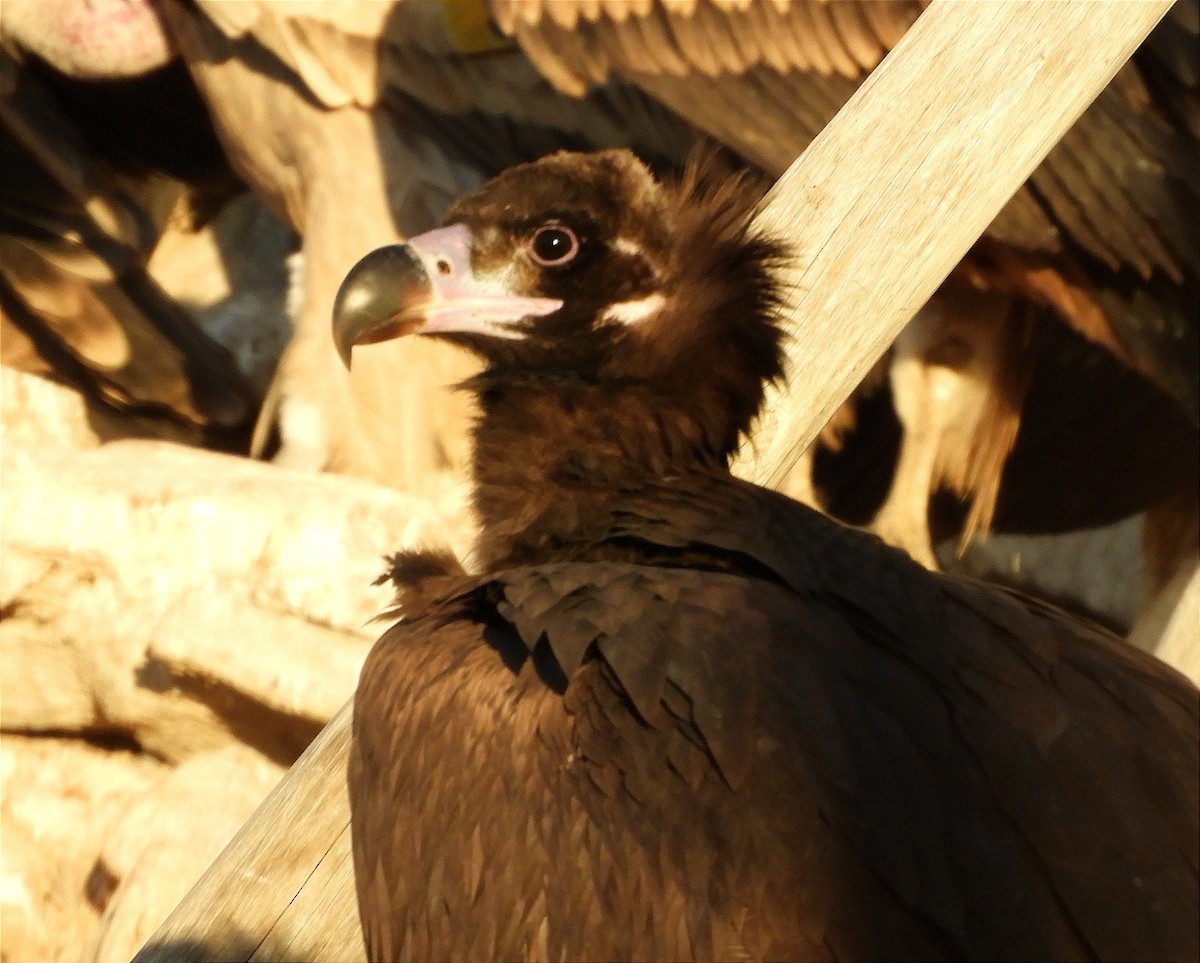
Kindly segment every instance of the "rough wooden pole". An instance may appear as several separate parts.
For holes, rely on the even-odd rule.
[[[774,190],[764,223],[800,242],[786,317],[795,334],[790,386],[764,420],[756,452],[743,461],[743,471],[769,483],[780,479],[822,425],[1067,128],[1095,97],[1171,4],[1171,0],[1111,3],[1029,0],[984,4],[960,0],[937,0]],[[265,960],[362,959],[349,857],[344,771],[349,712],[341,711],[135,960],[139,963],[216,959]]]
[[[1200,560],[1194,557],[1193,565],[1181,567],[1169,584],[1162,589],[1140,616],[1127,641],[1134,646],[1153,653],[1159,658],[1181,671],[1200,687]]]
[[[1192,570],[1160,637],[1156,641],[1155,654],[1169,664],[1178,667],[1200,687],[1200,564]]]
[[[760,222],[772,232],[795,240],[797,257],[786,278],[789,294],[784,317],[793,336],[785,387],[770,396],[767,411],[735,470],[763,484],[777,486],[820,430],[1028,176],[1098,94],[1171,5],[1171,0],[1112,2],[1021,0],[988,3],[935,1],[773,189]]]

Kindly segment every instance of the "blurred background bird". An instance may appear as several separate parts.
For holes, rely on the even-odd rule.
[[[364,350],[350,377],[338,362],[327,328],[336,285],[363,252],[432,227],[453,198],[506,167],[563,148],[631,147],[660,172],[677,167],[698,137],[724,145],[730,162],[774,179],[798,155],[919,16],[924,4],[902,0],[398,0],[394,2],[291,2],[11,0],[4,5],[4,138],[16,175],[3,178],[5,362],[66,377],[104,401],[185,426],[189,435],[302,468],[334,470],[422,494],[442,490],[463,462],[466,402],[448,387],[470,372],[472,362],[443,344],[387,344]],[[930,567],[960,565],[958,550],[988,531],[1042,533],[1094,528],[1138,515],[1144,551],[1121,599],[1094,599],[1086,607],[1122,627],[1196,552],[1199,174],[1200,107],[1194,46],[1200,31],[1200,3],[1181,0],[1018,193],[797,467],[787,489],[846,521],[868,526]],[[292,333],[276,364],[272,350],[289,332],[245,346],[246,318],[233,334],[198,330],[146,271],[152,254],[172,224],[202,225],[248,186],[280,223],[275,261],[294,248],[287,277]]]

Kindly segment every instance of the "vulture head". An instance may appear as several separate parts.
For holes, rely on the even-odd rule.
[[[781,244],[757,234],[750,222],[761,193],[744,178],[719,172],[712,158],[690,164],[678,186],[662,186],[629,151],[612,150],[591,154],[561,153],[510,169],[451,207],[444,227],[368,254],[345,279],[333,309],[335,341],[348,364],[351,346],[418,332],[455,341],[482,357],[488,370],[470,386],[480,394],[495,386],[551,380],[604,388],[610,398],[628,388],[655,410],[689,414],[703,428],[697,441],[708,459],[725,462],[760,407],[765,383],[782,374],[781,334],[773,319],[777,299],[772,270],[783,254]]]

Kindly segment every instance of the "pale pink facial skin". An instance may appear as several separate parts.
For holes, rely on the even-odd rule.
[[[437,229],[410,239],[407,244],[419,257],[433,286],[433,298],[420,306],[424,320],[417,333],[476,333],[503,338],[518,338],[523,335],[517,324],[524,319],[548,314],[562,307],[562,301],[556,299],[518,296],[511,293],[504,278],[479,277],[473,271],[470,260],[471,236],[467,228],[461,224]]]
[[[63,74],[82,80],[121,79],[135,77],[165,65],[174,58],[176,51],[156,8],[158,0],[3,0],[0,4],[0,32],[22,48],[40,57]]]
[[[343,361],[349,366],[352,347],[415,334],[473,334],[502,339],[520,339],[528,334],[528,320],[550,314],[563,306],[559,299],[524,296],[513,292],[514,277],[510,269],[488,277],[476,274],[471,262],[472,237],[465,225],[454,225],[422,234],[401,245],[390,245],[367,254],[350,270],[335,299],[332,321],[333,341]]]

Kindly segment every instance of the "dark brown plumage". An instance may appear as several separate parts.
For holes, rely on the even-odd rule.
[[[472,576],[443,554],[401,555],[393,564],[403,618],[371,651],[356,698],[349,781],[358,899],[370,958],[761,959],[1188,959],[1197,956],[1198,691],[1159,662],[1033,601],[925,571],[897,550],[728,473],[726,462],[780,365],[770,268],[781,249],[750,229],[747,191],[695,171],[679,191],[661,189],[628,153],[557,156],[512,170],[454,206],[448,227],[364,258],[339,293],[334,332],[342,345],[414,331],[461,340],[483,357],[488,370],[469,384],[479,403],[474,471],[482,533]]]

